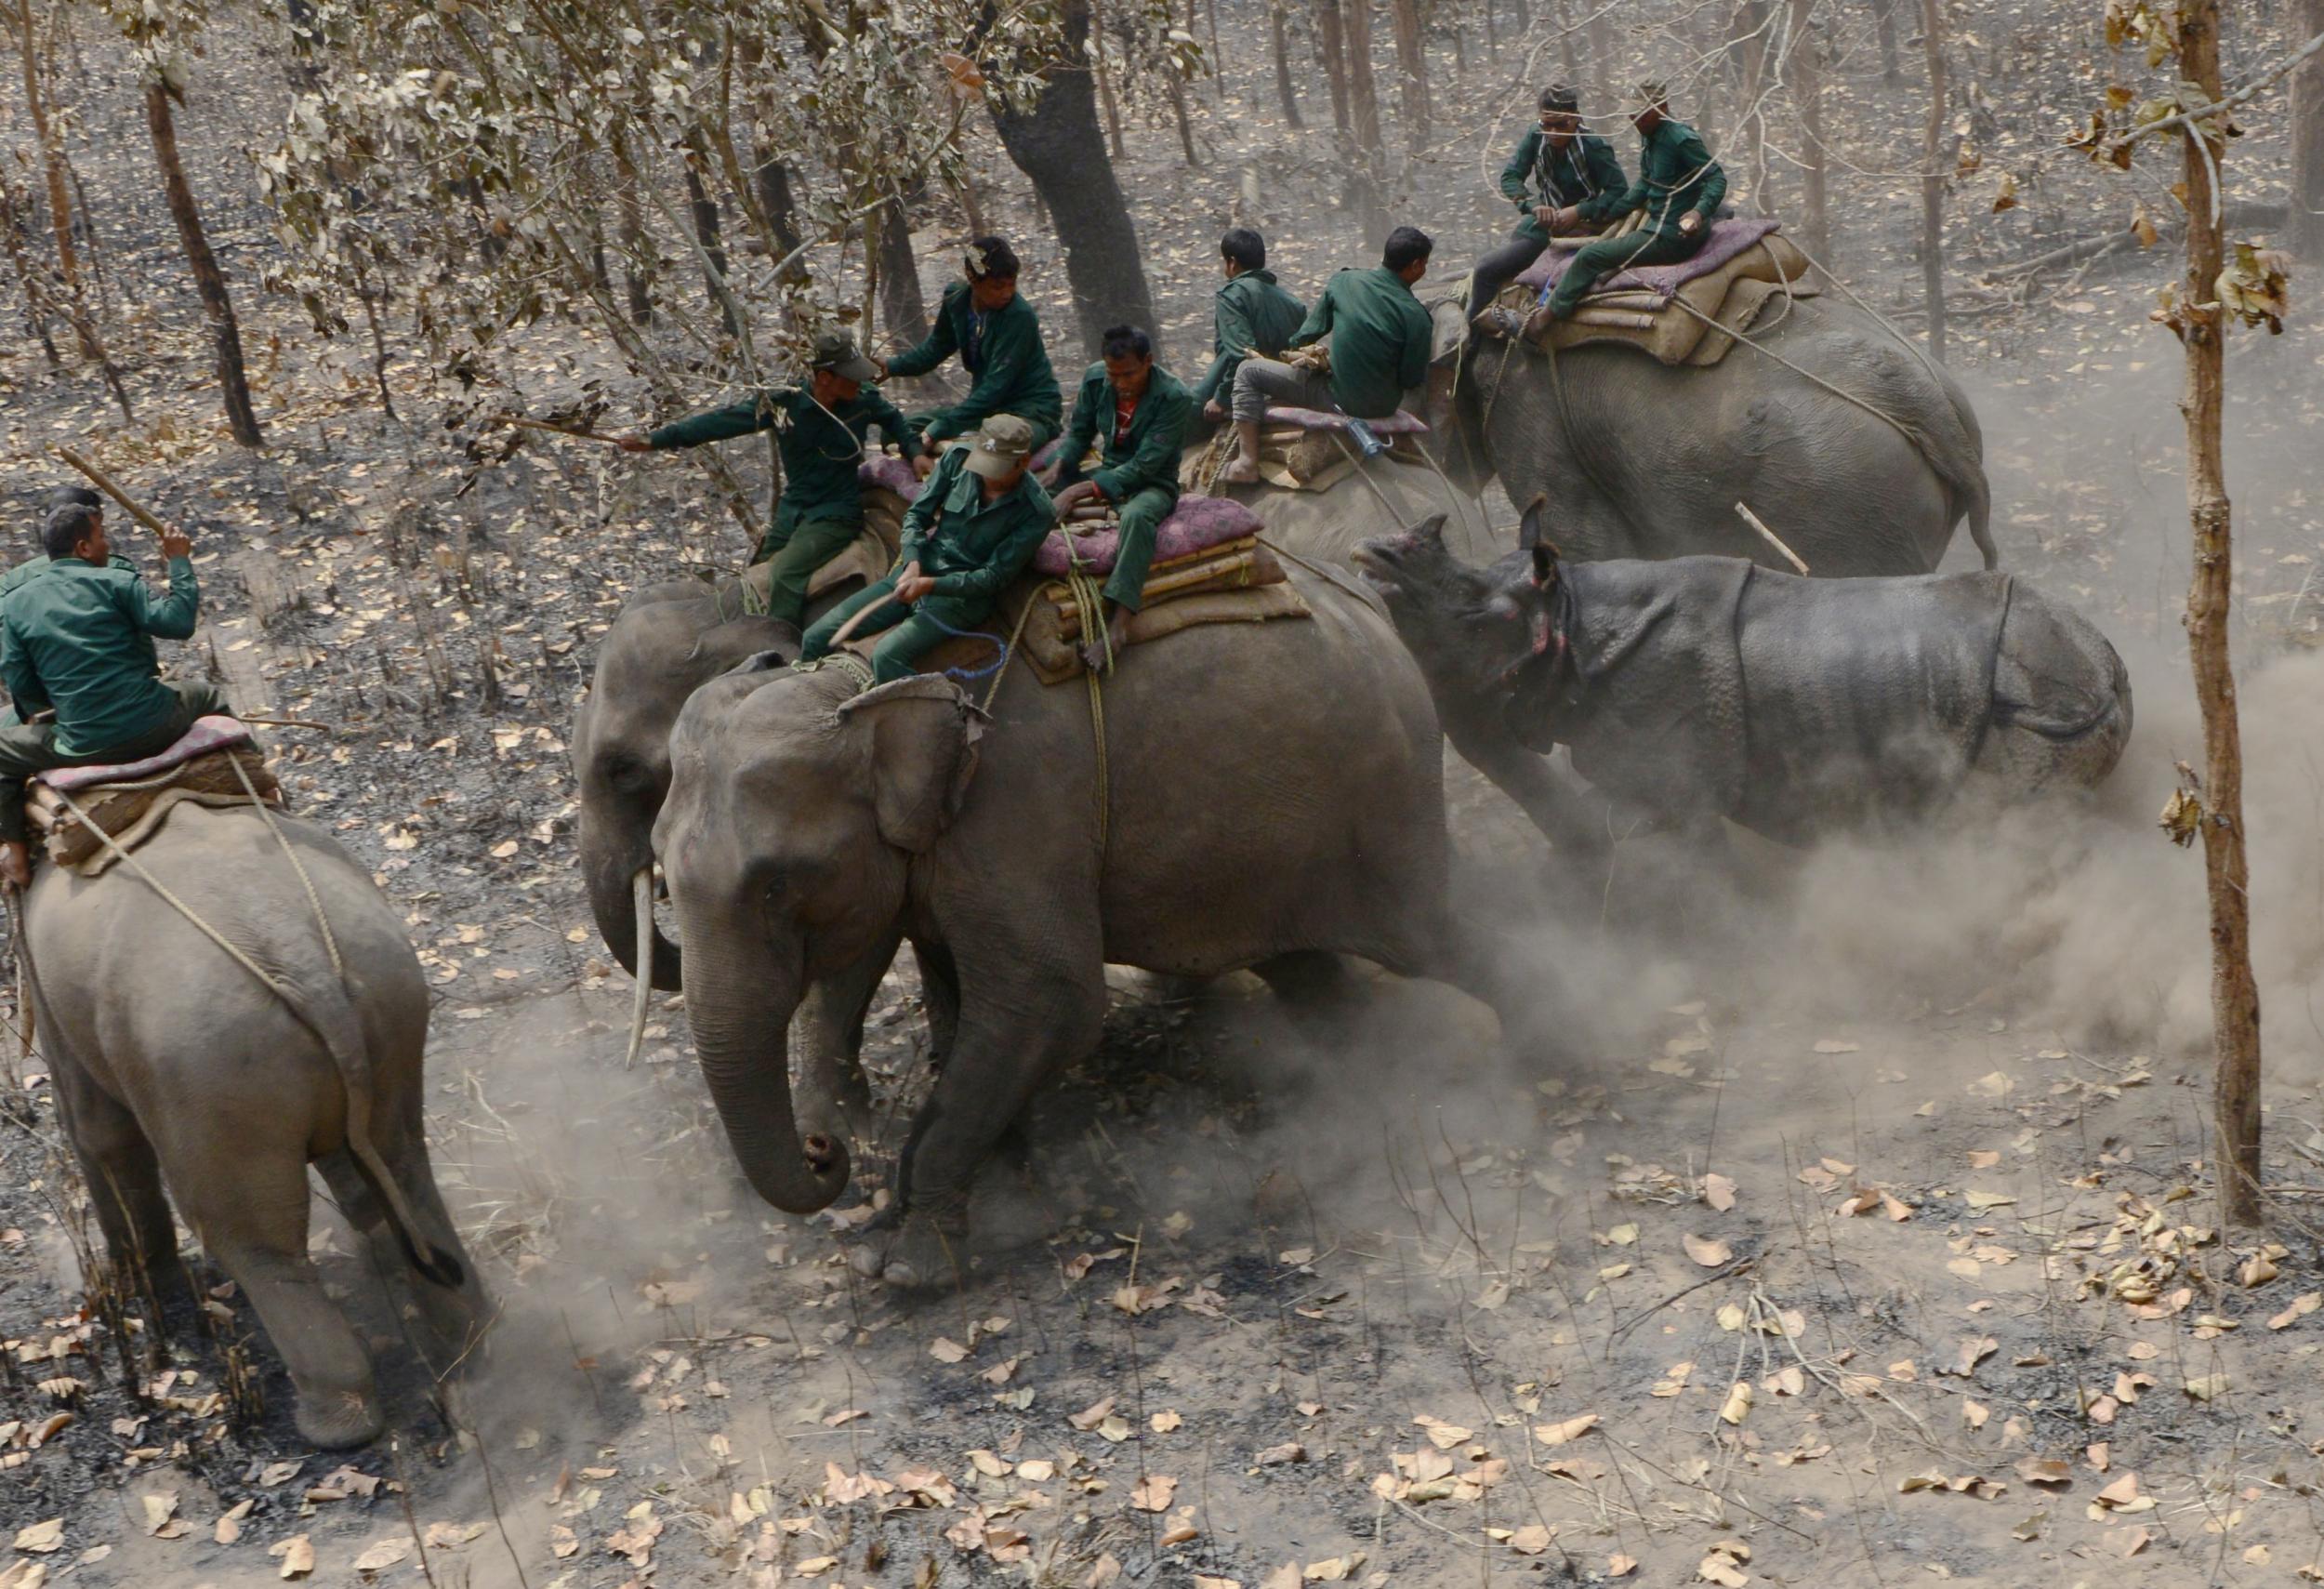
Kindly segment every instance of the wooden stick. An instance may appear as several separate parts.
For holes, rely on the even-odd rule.
[[[334,725],[310,721],[235,714],[237,721],[247,724],[276,727],[304,729],[324,732],[336,732]]]
[[[622,438],[582,427],[511,416],[506,417],[506,422],[513,426],[561,434],[619,445]]]
[[[166,536],[172,532],[160,520],[130,497],[99,468],[70,448],[53,445],[51,450],[59,457],[84,474],[102,492],[115,501],[134,519],[158,535]]]
[[[1810,574],[1810,567],[1756,515],[1739,499],[1734,505],[1736,511],[1802,576]]]

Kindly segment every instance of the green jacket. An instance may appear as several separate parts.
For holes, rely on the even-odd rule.
[[[1519,231],[1533,240],[1547,243],[1548,233],[1532,213],[1537,205],[1576,206],[1583,221],[1601,224],[1628,191],[1628,184],[1609,140],[1587,132],[1569,141],[1562,150],[1552,146],[1538,126],[1528,130],[1501,171],[1499,189],[1514,204],[1523,218]],[[1528,181],[1537,186],[1539,197],[1528,197]]]
[[[861,521],[861,499],[856,468],[866,453],[866,431],[876,424],[887,440],[903,444],[910,434],[903,415],[877,391],[866,389],[855,400],[828,410],[802,387],[779,388],[652,430],[647,440],[655,450],[689,447],[776,429],[786,483],[774,510],[777,519]]]
[[[975,311],[968,283],[957,281],[945,289],[931,335],[924,342],[887,362],[891,377],[925,376],[956,351],[974,378],[971,392],[963,401],[917,417],[929,442],[942,441],[977,429],[988,415],[1011,413],[1054,430],[1062,422],[1062,392],[1044,348],[1037,315],[1022,294],[988,316]]]
[[[158,602],[136,572],[62,557],[52,561],[44,576],[18,586],[0,604],[0,675],[22,717],[53,706],[57,714],[53,747],[67,757],[87,756],[152,733],[176,707],[176,695],[160,682],[153,637],[185,640],[194,633],[199,606],[198,585],[189,559],[169,560],[169,595]]]
[[[1197,405],[1206,404],[1223,391],[1231,391],[1234,376],[1244,357],[1254,353],[1268,358],[1278,358],[1307,314],[1306,305],[1278,285],[1274,272],[1262,269],[1241,271],[1217,290],[1214,312],[1214,359],[1191,396]]]
[[[1642,160],[1639,179],[1601,218],[1615,220],[1644,207],[1647,215],[1644,230],[1653,235],[1678,237],[1680,218],[1688,213],[1699,214],[1704,225],[1696,234],[1697,241],[1708,237],[1710,224],[1725,197],[1727,182],[1723,169],[1711,158],[1698,135],[1685,125],[1665,117],[1651,135],[1642,135]]]
[[[994,600],[1027,564],[1056,521],[1055,506],[1029,470],[1015,489],[988,505],[982,498],[982,481],[964,467],[971,449],[959,446],[946,451],[907,511],[901,531],[897,567],[918,562],[923,574],[935,579],[934,595],[984,602]]]
[[[1179,380],[1157,365],[1151,372],[1148,387],[1133,412],[1125,445],[1115,444],[1116,396],[1102,361],[1088,367],[1076,396],[1072,419],[1060,457],[1076,467],[1095,444],[1101,447],[1101,467],[1088,474],[1110,501],[1118,505],[1143,489],[1159,488],[1177,497],[1181,450],[1195,413],[1194,401]]]
[[[5,576],[0,576],[0,598],[4,598],[20,585],[43,573],[52,565],[52,559],[42,553],[11,569]],[[115,553],[108,561],[108,566],[136,573],[136,563]]]
[[[1345,414],[1363,418],[1384,418],[1397,410],[1405,392],[1424,381],[1433,343],[1431,317],[1407,285],[1383,265],[1366,269],[1344,268],[1334,275],[1288,345],[1301,347],[1329,336],[1332,394]]]

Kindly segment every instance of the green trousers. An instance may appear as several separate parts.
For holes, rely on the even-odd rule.
[[[883,635],[872,653],[875,683],[885,683],[913,675],[918,658],[948,636],[946,631],[967,631],[990,616],[992,602],[929,594],[914,606],[893,600],[894,577],[891,575],[850,597],[817,620],[802,637],[801,661],[813,661],[830,653],[833,636],[860,610],[874,608],[852,632],[853,636]]]
[[[198,717],[230,710],[215,686],[199,682],[166,684],[177,698],[165,718],[153,728],[128,740],[82,756],[68,756],[54,748],[54,723],[18,724],[0,728],[0,841],[23,841],[26,836],[26,783],[34,774],[60,767],[138,761],[160,753],[184,735]]]
[[[1119,538],[1115,565],[1104,586],[1103,594],[1116,605],[1132,612],[1141,610],[1145,581],[1153,558],[1158,526],[1176,506],[1178,493],[1162,487],[1149,487],[1132,495],[1118,507]]]
[[[787,513],[779,506],[774,518],[754,552],[751,563],[771,563],[768,616],[798,626],[803,624],[809,587],[814,573],[847,549],[861,531],[861,519]]]
[[[1708,225],[1695,235],[1644,229],[1617,237],[1602,237],[1582,246],[1564,271],[1547,305],[1552,317],[1562,319],[1569,316],[1580,299],[1604,277],[1633,265],[1651,266],[1677,263],[1691,257],[1710,235]]]

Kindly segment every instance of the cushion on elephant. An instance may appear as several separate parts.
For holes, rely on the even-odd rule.
[[[1174,510],[1157,527],[1154,558],[1156,567],[1232,542],[1250,539],[1264,527],[1250,508],[1229,497],[1191,495],[1182,497]],[[1110,523],[1091,533],[1069,536],[1064,528],[1051,531],[1036,552],[1032,566],[1040,573],[1062,576],[1076,568],[1100,576],[1112,572],[1118,548],[1118,529]]]
[[[1597,285],[1596,292],[1650,291],[1666,299],[1685,283],[1719,272],[1745,257],[1779,231],[1777,221],[1764,218],[1716,219],[1703,245],[1688,258],[1668,265],[1633,267],[1607,275]],[[1537,295],[1559,282],[1576,251],[1552,247],[1517,278],[1517,284]],[[1804,271],[1805,258],[1787,241],[1768,244],[1763,253],[1788,279]]]
[[[882,454],[865,459],[858,467],[859,485],[864,488],[887,490],[904,497],[907,503],[918,497],[920,483],[909,461],[895,456]]]
[[[170,762],[152,772],[132,775],[131,770],[165,762],[170,753],[123,766],[67,769],[73,773],[99,773],[107,776],[64,792],[44,777],[31,782],[26,808],[33,827],[45,835],[48,858],[85,876],[99,876],[118,857],[98,834],[109,836],[122,852],[132,851],[156,829],[177,804],[193,803],[215,808],[250,804],[252,792],[264,803],[281,805],[281,790],[244,726],[229,718],[205,718],[201,723],[230,723],[241,735],[207,744],[189,760]],[[195,737],[191,732],[180,747]]]
[[[51,770],[40,775],[38,780],[56,789],[77,791],[93,786],[143,780],[215,751],[253,743],[249,727],[231,716],[214,714],[198,718],[186,734],[165,750],[133,762],[112,764],[88,764]]]
[[[1723,267],[1684,282],[1666,298],[1653,288],[1602,289],[1584,298],[1574,317],[1552,323],[1546,336],[1536,341],[1559,351],[1601,343],[1618,343],[1640,349],[1664,364],[1706,367],[1718,364],[1760,318],[1778,299],[1815,298],[1821,290],[1803,277],[1806,263],[1778,232],[1762,239],[1767,246],[1750,248],[1730,258]],[[1537,307],[1535,289],[1513,284],[1498,301],[1500,307],[1525,317]]]
[[[1264,414],[1268,424],[1296,427],[1302,430],[1346,430],[1351,423],[1351,417],[1341,413],[1320,411],[1298,406],[1270,405]],[[1426,434],[1430,429],[1426,422],[1415,415],[1402,409],[1385,417],[1362,421],[1376,434],[1385,436]]]

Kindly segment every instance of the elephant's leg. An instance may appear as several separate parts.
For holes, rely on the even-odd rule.
[[[885,1255],[883,1273],[890,1284],[907,1289],[955,1284],[967,1274],[968,1206],[975,1172],[1049,1074],[1094,1048],[1102,1032],[1104,1003],[1103,967],[1092,962],[1081,975],[1061,969],[1029,973],[1021,967],[998,987],[967,977],[955,1051],[916,1120],[898,1168],[898,1203],[904,1213],[899,1232]]]
[[[948,948],[940,944],[914,942],[914,955],[920,971],[923,1004],[930,1029],[930,1062],[932,1068],[942,1071],[957,1039],[960,1003],[957,969]]]
[[[1316,950],[1300,950],[1279,955],[1251,967],[1287,1009],[1296,1025],[1311,1038],[1328,1039],[1340,1035],[1340,1028],[1349,1012],[1357,983],[1341,958],[1337,954]]]
[[[177,1235],[154,1149],[131,1110],[99,1089],[75,1062],[62,1058],[54,1066],[56,1093],[89,1189],[110,1261],[117,1278],[151,1298],[159,1316],[195,1305],[193,1288],[178,1251]],[[153,1346],[158,1347],[166,1327],[163,1317],[155,1317]]]
[[[800,1063],[797,1104],[801,1131],[855,1140],[868,1136],[874,1120],[869,1089],[860,1063],[864,1027],[874,997],[893,959],[899,938],[890,934],[852,965],[812,986],[796,1016]]]
[[[288,1369],[298,1397],[296,1423],[304,1438],[323,1449],[339,1449],[365,1444],[383,1429],[369,1355],[344,1317],[324,1293],[320,1277],[308,1257],[309,1190],[303,1145],[293,1137],[280,1141],[244,1140],[202,1164],[183,1164],[173,1177],[190,1223],[216,1259],[240,1285]]]

